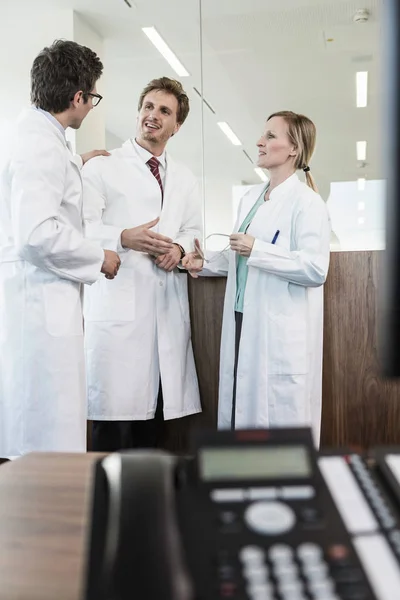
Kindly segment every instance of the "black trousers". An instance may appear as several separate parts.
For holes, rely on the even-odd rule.
[[[164,426],[163,409],[163,400],[161,382],[160,382],[155,418],[149,420],[133,421],[93,421],[92,444],[92,450],[96,452],[112,452],[129,449],[138,448],[154,448],[160,446],[162,442]]]
[[[232,404],[231,425],[231,429],[234,430],[235,428],[236,406],[236,398],[237,378],[237,374],[239,351],[241,334],[243,318],[243,313],[239,312],[235,312],[235,350],[234,371],[233,394]]]

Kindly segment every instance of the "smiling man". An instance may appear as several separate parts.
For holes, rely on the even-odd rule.
[[[83,170],[84,190],[84,214],[87,236],[100,242],[103,248],[120,252],[122,263],[119,276],[115,281],[101,280],[85,292],[85,326],[89,416],[93,421],[93,450],[110,451],[135,447],[150,447],[161,445],[162,421],[179,418],[201,411],[198,386],[191,341],[186,275],[177,269],[183,256],[194,249],[194,239],[201,236],[201,206],[197,180],[187,168],[173,160],[166,150],[167,141],[179,131],[189,112],[189,100],[180,82],[165,77],[149,82],[139,98],[136,137],[127,141],[109,157],[94,158]]]

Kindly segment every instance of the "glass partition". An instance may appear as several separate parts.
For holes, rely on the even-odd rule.
[[[72,39],[96,49],[106,67],[98,89],[105,99],[76,134],[70,131],[69,136],[78,153],[94,147],[115,148],[135,133],[138,98],[142,89],[152,78],[164,75],[180,79],[190,98],[192,111],[181,129],[168,145],[170,153],[189,167],[198,177],[202,190],[206,245],[212,249],[222,249],[232,229],[239,200],[248,187],[266,180],[268,174],[256,168],[257,142],[269,114],[277,110],[288,109],[304,113],[316,123],[318,135],[317,147],[311,166],[322,197],[328,203],[333,225],[332,250],[379,249],[384,247],[384,185],[380,157],[381,66],[381,0],[365,2],[366,12],[357,12],[353,1],[341,0],[198,0],[156,0],[151,3],[143,0],[38,0],[17,0],[0,5],[0,28],[3,48],[7,48],[0,58],[1,94],[0,133],[29,101],[29,70],[35,54],[58,37]],[[180,63],[178,74],[165,58],[165,50],[155,46],[157,33]]]
[[[43,47],[49,45],[57,38],[69,39],[90,47],[98,53],[104,65],[104,73],[97,88],[104,98],[97,109],[89,115],[78,132],[68,131],[68,136],[78,152],[101,147],[116,148],[135,133],[138,99],[143,88],[151,79],[166,76],[180,80],[189,96],[191,104],[190,114],[179,132],[167,145],[172,156],[188,165],[202,184],[202,157],[200,79],[201,68],[199,4],[198,0],[156,0],[150,3],[144,0],[36,0],[16,0],[0,3],[0,31],[3,51],[0,57],[1,92],[0,97],[0,132],[24,107],[29,106],[29,74],[33,59]],[[171,51],[175,54],[175,59],[171,59]],[[160,37],[165,47],[160,47]],[[173,61],[173,68],[166,58]]]
[[[332,250],[356,250],[379,249],[384,248],[384,185],[380,159],[381,147],[380,114],[382,98],[381,83],[382,60],[381,47],[381,1],[365,2],[365,11],[356,10],[355,2],[332,0],[201,0],[202,18],[204,97],[206,101],[204,137],[205,169],[205,222],[208,247],[223,246],[224,239],[210,235],[215,232],[230,233],[238,201],[248,187],[266,179],[267,173],[256,169],[257,142],[269,114],[281,110],[291,110],[307,115],[315,122],[317,129],[317,146],[311,165],[321,196],[328,204],[333,225]],[[228,123],[230,130],[222,126],[218,123]]]

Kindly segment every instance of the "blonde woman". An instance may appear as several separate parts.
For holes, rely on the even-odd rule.
[[[228,275],[224,309],[221,346],[218,427],[234,429],[308,425],[313,427],[315,442],[319,443],[321,415],[323,310],[323,285],[326,279],[329,263],[330,223],[325,203],[318,194],[309,165],[316,143],[316,127],[306,116],[282,110],[268,117],[264,132],[257,144],[259,151],[258,166],[269,171],[269,183],[255,186],[246,193],[240,202],[235,230],[230,237],[230,250],[220,254],[206,253],[205,261],[200,249],[184,258],[182,264],[193,275]],[[297,174],[298,169],[305,172],[306,183],[301,182]]]

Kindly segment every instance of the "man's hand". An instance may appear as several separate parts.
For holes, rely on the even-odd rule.
[[[231,250],[232,250],[245,257],[249,257],[251,253],[254,244],[255,238],[247,234],[241,233],[235,233],[230,236],[230,240]]]
[[[119,255],[116,252],[108,250],[104,250],[104,261],[102,266],[101,271],[107,279],[114,279],[118,272],[121,262]]]
[[[124,248],[129,248],[136,251],[147,253],[158,256],[166,254],[174,247],[171,239],[150,230],[158,223],[159,219],[159,218],[134,228],[124,229],[121,235],[121,243]]]
[[[93,150],[91,151],[81,155],[82,161],[83,161],[83,165],[88,161],[93,158],[99,156],[110,156],[109,152],[105,150]]]
[[[198,273],[203,269],[204,261],[204,254],[201,248],[199,240],[195,238],[195,247],[196,251],[186,254],[182,261],[182,267],[186,269],[193,278],[198,278]]]
[[[175,243],[172,248],[166,253],[157,257],[155,260],[155,264],[159,267],[169,272],[176,268],[181,260],[181,250]]]

